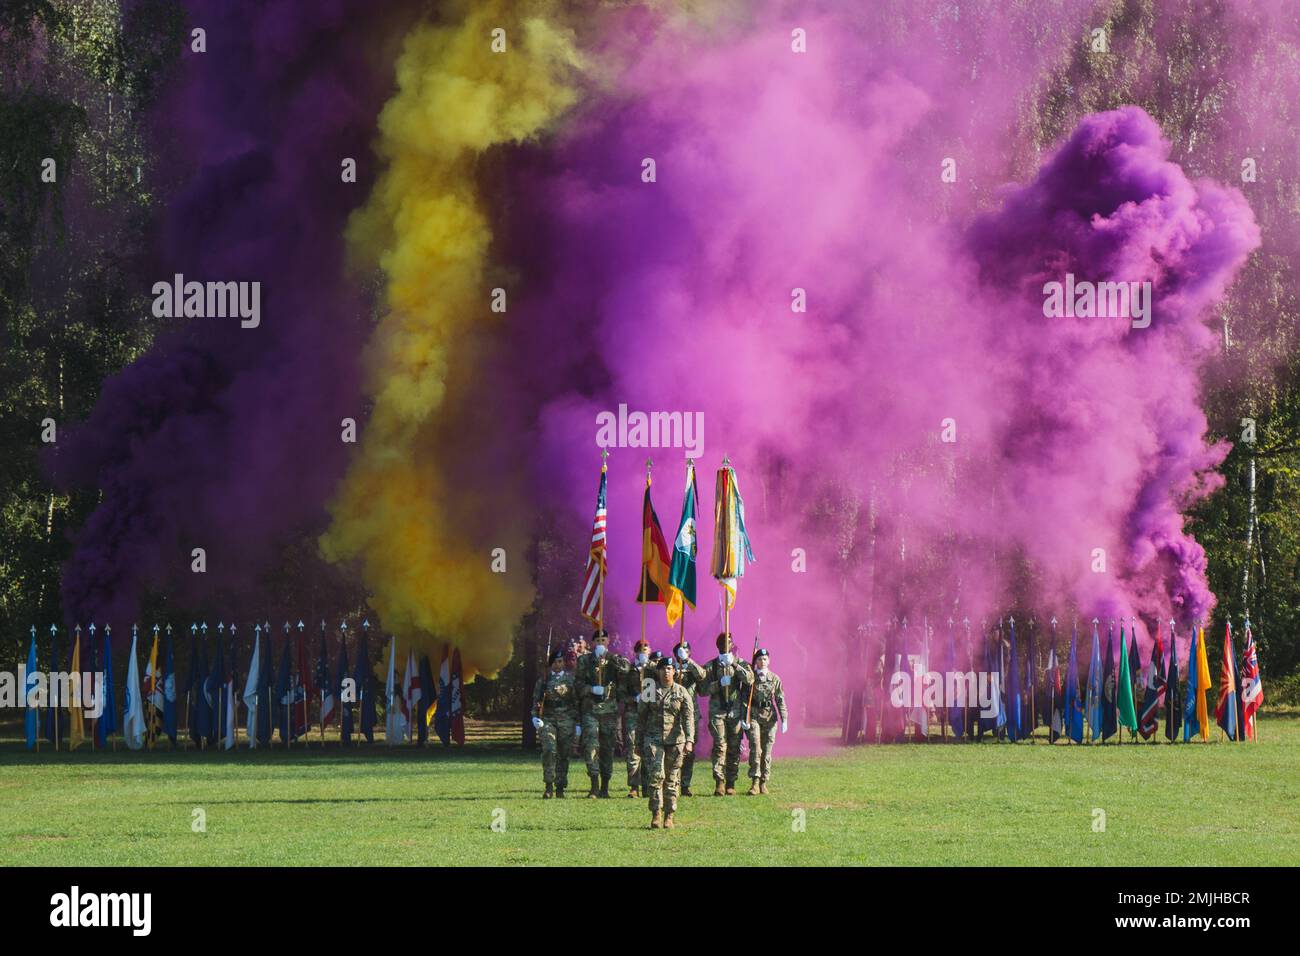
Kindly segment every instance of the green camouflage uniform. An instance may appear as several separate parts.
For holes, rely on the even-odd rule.
[[[649,700],[643,699],[638,702],[638,735],[642,743],[650,809],[652,813],[662,810],[670,815],[676,811],[684,751],[694,747],[695,710],[691,692],[675,683],[670,687],[657,687]]]
[[[628,660],[608,650],[599,662],[594,653],[588,652],[579,658],[576,668],[576,685],[581,706],[582,728],[582,740],[588,775],[602,775],[607,778],[612,777],[614,749],[618,722],[616,689],[620,674],[625,674],[632,668]],[[601,698],[591,693],[591,688],[596,685],[604,686],[605,692]]]
[[[705,669],[694,661],[689,659],[684,662],[674,657],[674,663],[677,669],[677,682],[691,693],[694,705],[694,722],[692,740],[698,740],[700,711],[697,698],[706,693],[707,675]],[[681,783],[682,789],[690,789],[695,761],[694,746],[685,752],[682,771]]]
[[[731,665],[723,665],[717,657],[707,664],[705,681],[709,697],[709,725],[713,742],[711,754],[714,781],[723,781],[726,787],[734,787],[739,768],[740,727],[745,701],[740,694],[741,687],[752,678],[752,670],[749,665],[733,656]],[[729,686],[723,686],[721,680],[724,675],[731,678]]]
[[[785,722],[788,718],[787,710],[780,678],[770,670],[756,673],[748,729],[745,733],[749,746],[749,777],[765,782],[770,779],[772,759],[772,746],[778,720]],[[747,685],[743,690],[747,700],[749,689]]]
[[[645,784],[642,772],[641,743],[638,727],[638,700],[643,688],[643,682],[647,679],[655,683],[655,665],[649,663],[639,666],[632,663],[628,672],[621,676],[618,685],[618,700],[623,706],[623,722],[628,788],[643,788]]]
[[[544,724],[539,732],[541,741],[544,783],[553,784],[560,790],[567,790],[569,758],[577,717],[577,699],[574,674],[566,670],[551,672],[537,681],[533,697],[534,713],[538,715],[538,705],[541,704],[540,716]]]

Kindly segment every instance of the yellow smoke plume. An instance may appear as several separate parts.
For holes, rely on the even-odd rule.
[[[366,384],[374,406],[331,509],[332,523],[319,544],[328,560],[356,562],[384,630],[433,652],[445,640],[461,648],[466,675],[496,672],[510,657],[512,631],[534,597],[525,558],[527,528],[485,527],[474,519],[506,510],[472,500],[476,490],[450,476],[440,434],[449,427],[463,366],[471,363],[476,330],[493,321],[488,284],[490,226],[474,174],[476,162],[492,147],[528,140],[545,131],[575,102],[574,78],[582,67],[573,36],[548,5],[507,0],[470,0],[455,5],[445,24],[421,24],[406,37],[396,68],[397,91],[381,112],[377,150],[384,167],[371,195],[348,226],[348,247],[359,265],[378,269],[383,281],[383,311],[365,355]],[[492,572],[491,548],[506,550],[507,574]],[[504,29],[505,52],[493,52],[494,30]]]

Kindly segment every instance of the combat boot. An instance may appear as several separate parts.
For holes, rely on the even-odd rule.
[[[657,809],[653,811],[652,818],[650,825],[650,828],[655,829],[661,828],[663,824],[663,818],[660,810]]]
[[[715,797],[720,797],[724,795],[724,787],[722,779],[715,779],[715,788],[712,795]]]
[[[684,786],[681,791],[682,796],[693,796],[693,793],[690,787]]]
[[[546,784],[543,796],[544,799],[549,799],[553,798],[554,792],[553,788],[553,784],[548,782]]]
[[[674,828],[675,825],[673,819],[673,813],[671,810],[664,815],[663,826],[666,829]]]
[[[760,793],[764,795],[768,794],[768,789],[766,781],[760,781],[759,785]]]
[[[754,778],[746,795],[759,795],[760,791],[760,784],[758,779]]]
[[[609,776],[605,774],[600,774],[600,787],[598,796],[601,798],[609,798],[608,786],[609,782]]]
[[[599,795],[599,779],[597,774],[590,774],[590,789],[587,795],[587,799],[596,799]]]
[[[629,798],[640,797],[641,793],[639,787],[634,786],[629,789],[629,791],[626,796]]]
[[[565,788],[561,787],[557,787],[555,795],[557,799],[565,799]]]
[[[734,781],[732,781],[727,783],[725,790],[725,795],[730,796],[735,795],[735,790]]]

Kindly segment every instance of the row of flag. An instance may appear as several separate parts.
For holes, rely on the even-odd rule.
[[[355,731],[372,743],[377,720],[378,691],[369,659],[368,634],[363,630],[354,669],[347,660],[346,623],[342,625],[335,670],[330,670],[324,621],[314,672],[308,665],[306,641],[301,620],[295,640],[287,621],[279,668],[275,668],[270,625],[258,624],[241,691],[237,676],[235,625],[219,624],[210,664],[206,624],[191,626],[192,648],[186,682],[179,687],[171,626],[163,635],[157,625],[142,678],[139,669],[137,628],[133,628],[120,723],[116,702],[111,627],[104,627],[101,641],[90,626],[90,639],[84,643],[78,627],[68,650],[68,672],[103,682],[85,689],[102,698],[102,710],[89,735],[94,746],[107,747],[119,731],[128,749],[153,749],[161,737],[177,745],[182,707],[189,739],[199,746],[234,749],[239,736],[239,711],[242,706],[248,747],[270,746],[276,730],[284,746],[306,736],[313,726],[309,712],[314,704],[319,732],[337,721],[342,742],[349,745]],[[384,690],[386,742],[391,745],[412,740],[425,744],[431,728],[444,744],[465,742],[460,651],[445,645],[436,681],[428,655],[417,659],[413,648],[408,649],[399,679],[396,639],[391,637],[388,672]],[[42,712],[27,707],[24,730],[28,749],[37,749],[40,737],[73,750],[88,739],[85,711],[89,703],[80,692],[75,699],[51,699]],[[34,626],[27,658],[25,700],[36,685],[39,649]],[[50,671],[59,658],[55,627],[51,625]]]
[[[648,462],[643,503],[642,554],[637,604],[664,604],[668,626],[676,626],[683,615],[685,606],[696,608],[696,565],[698,545],[697,521],[698,493],[693,459],[688,461],[681,514],[671,554],[651,500],[651,477]],[[727,609],[734,607],[738,581],[744,576],[746,564],[755,560],[745,523],[744,507],[735,470],[725,458],[716,476],[714,534],[711,573],[724,589]],[[607,463],[602,463],[580,607],[582,615],[597,628],[604,626],[604,587],[607,570]]]
[[[995,716],[981,715],[977,706],[940,708],[941,731],[976,737],[988,732],[1002,734],[1013,742],[1029,736],[1040,724],[1047,724],[1052,742],[1062,737],[1081,744],[1086,738],[1105,741],[1124,728],[1135,738],[1152,739],[1164,714],[1166,739],[1209,739],[1211,726],[1207,696],[1213,691],[1203,627],[1193,630],[1189,646],[1185,695],[1179,698],[1179,670],[1171,620],[1168,647],[1158,625],[1148,665],[1142,666],[1134,628],[1119,627],[1119,654],[1115,655],[1114,634],[1108,633],[1104,655],[1095,619],[1086,679],[1081,689],[1077,629],[1072,633],[1064,675],[1054,639],[1047,658],[1043,685],[1039,685],[1038,658],[1031,633],[1023,665],[1013,618],[1006,642],[998,634],[981,649],[968,647],[962,660],[955,631],[950,630],[942,671],[951,672],[977,669],[998,674],[1001,691]],[[1264,700],[1256,642],[1247,620],[1241,662],[1235,656],[1231,623],[1226,625],[1214,719],[1229,740],[1257,740],[1256,715]],[[929,671],[929,628],[924,628],[920,649],[913,654],[905,626],[885,641],[885,678],[913,668],[918,676]],[[882,739],[901,739],[909,723],[918,735],[930,734],[928,708],[912,707],[883,717]]]

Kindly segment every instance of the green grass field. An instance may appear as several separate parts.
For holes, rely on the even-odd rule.
[[[295,748],[290,752],[182,753],[28,753],[11,739],[0,745],[0,865],[350,865],[775,864],[1294,865],[1300,862],[1300,717],[1277,715],[1261,720],[1261,744],[1212,743],[1208,745],[1047,746],[1043,739],[1031,744],[911,745],[834,748],[824,757],[778,758],[769,797],[683,798],[675,832],[650,831],[645,801],[630,799],[542,801],[539,759],[504,744],[478,743],[456,750]],[[206,814],[206,832],[192,832],[195,807]],[[1094,807],[1105,811],[1105,832],[1094,832]],[[701,792],[709,786],[707,765],[695,780]],[[491,828],[496,811],[504,811],[504,831]],[[796,810],[806,813],[806,829],[795,830]],[[575,764],[572,789],[586,779]]]

